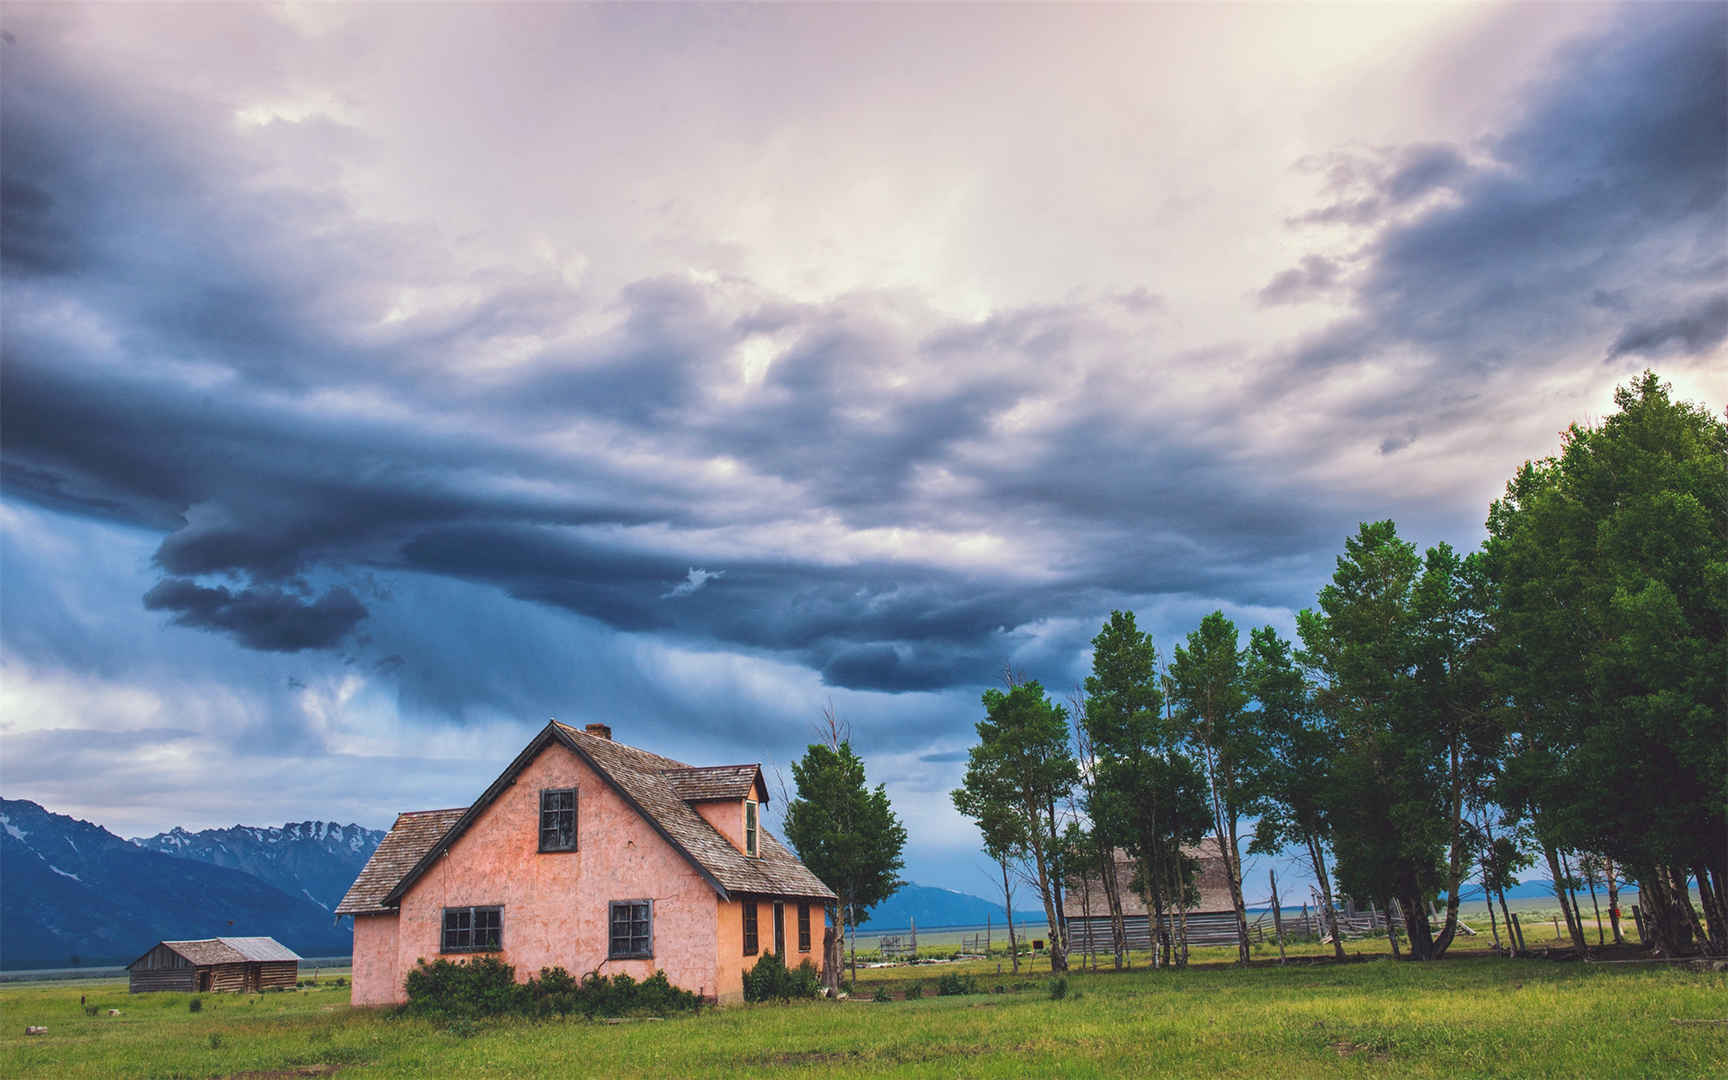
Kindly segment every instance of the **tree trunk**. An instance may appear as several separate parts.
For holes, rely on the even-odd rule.
[[[823,986],[832,991],[838,991],[843,962],[840,944],[840,938],[837,932],[840,926],[838,904],[828,904],[823,906],[825,911],[823,945]]]
[[[1433,958],[1441,958],[1452,942],[1457,929],[1461,885],[1464,877],[1465,863],[1464,857],[1465,839],[1463,825],[1463,782],[1460,755],[1460,733],[1454,721],[1450,751],[1450,764],[1452,781],[1450,815],[1452,835],[1448,865],[1447,888],[1448,897],[1443,927],[1432,948]]]
[[[1625,941],[1622,931],[1619,907],[1618,886],[1616,879],[1616,868],[1612,859],[1607,859],[1605,863],[1606,871],[1606,886],[1610,903],[1610,919],[1612,931],[1616,945],[1624,945]]]
[[[1562,869],[1566,876],[1566,886],[1572,914],[1577,923],[1576,936],[1577,940],[1585,941],[1587,948],[1587,940],[1582,923],[1582,914],[1575,885],[1577,878],[1574,874],[1568,858],[1565,852],[1561,850],[1560,855]]]
[[[1491,928],[1495,947],[1497,952],[1503,951],[1500,938],[1494,905],[1494,897],[1490,887],[1488,869],[1485,864],[1483,871],[1484,897],[1491,922]]]
[[[1680,866],[1670,866],[1669,870],[1677,896],[1685,917],[1689,924],[1693,935],[1702,950],[1709,951],[1709,942],[1697,912],[1691,901],[1691,890],[1688,883],[1688,875],[1686,869]]]
[[[1221,849],[1227,842],[1226,866],[1237,927],[1240,963],[1247,964],[1252,958],[1242,890],[1242,874],[1238,852],[1237,819],[1232,813],[1227,820],[1227,836],[1221,835],[1219,839]]]
[[[1606,945],[1600,910],[1594,880],[1594,870],[1586,878],[1586,883],[1592,902],[1598,936],[1598,946]]]
[[[1386,909],[1386,926],[1394,959],[1401,959],[1402,955],[1396,931],[1396,922],[1393,916],[1393,906],[1397,902],[1388,897],[1384,901]],[[1373,914],[1371,909],[1371,922]]]
[[[1346,957],[1337,921],[1336,912],[1323,853],[1323,848],[1318,837],[1310,832],[1308,839],[1311,860],[1321,892],[1334,949],[1335,959],[1343,961]]]
[[[1106,849],[1100,858],[1100,881],[1107,893],[1107,902],[1111,925],[1115,969],[1120,970],[1126,965],[1126,934],[1119,890],[1119,877],[1117,873],[1113,849]]]
[[[1640,886],[1640,909],[1643,915],[1643,930],[1646,942],[1659,954],[1670,957],[1691,955],[1695,950],[1691,927],[1674,894],[1665,867],[1633,867],[1634,875]]]
[[[1018,974],[1020,967],[1016,933],[1013,917],[1013,898],[1007,858],[1003,857],[999,863],[1003,878],[1003,888],[1007,918],[1013,974]]]
[[[1714,956],[1728,955],[1728,927],[1724,926],[1722,909],[1724,898],[1721,893],[1720,880],[1713,883],[1707,866],[1701,863],[1694,871],[1699,887],[1701,901],[1704,911],[1707,951]]]
[[[1583,937],[1581,927],[1575,921],[1567,899],[1567,891],[1565,885],[1565,876],[1562,872],[1558,854],[1554,846],[1545,844],[1543,848],[1551,874],[1553,890],[1566,918],[1572,940],[1581,957],[1587,954],[1587,945]]]
[[[1046,914],[1048,925],[1047,946],[1053,974],[1067,971],[1066,957],[1062,945],[1055,897],[1042,837],[1034,840],[1031,846],[1040,898]]]

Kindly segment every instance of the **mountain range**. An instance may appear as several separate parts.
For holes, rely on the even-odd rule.
[[[91,823],[51,812],[31,801],[0,799],[0,912],[0,968],[16,970],[128,963],[161,939],[269,935],[307,957],[347,955],[353,946],[351,929],[336,925],[328,909],[294,885],[292,893],[242,870],[150,850]]]
[[[146,850],[242,871],[292,895],[301,895],[332,912],[383,837],[384,831],[324,821],[304,821],[276,827],[237,826],[191,832],[181,828],[132,841]]]

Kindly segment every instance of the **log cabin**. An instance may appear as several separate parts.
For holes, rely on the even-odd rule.
[[[170,991],[193,992],[257,992],[274,988],[291,988],[297,983],[299,956],[270,937],[228,937],[200,940],[162,941],[128,965],[130,992]]]

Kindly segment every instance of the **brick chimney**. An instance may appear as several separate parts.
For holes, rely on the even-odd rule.
[[[585,732],[589,735],[604,739],[611,740],[612,736],[612,731],[609,725],[602,723],[590,723],[585,726]]]

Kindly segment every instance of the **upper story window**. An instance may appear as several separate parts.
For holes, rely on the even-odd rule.
[[[750,857],[757,857],[759,853],[758,803],[748,799],[745,803],[745,853]]]
[[[502,949],[502,906],[487,906],[482,907],[460,907],[443,909],[443,928],[441,952],[489,951]]]
[[[759,948],[758,909],[756,901],[753,897],[747,897],[743,903],[743,954],[748,956],[757,954]]]
[[[577,850],[577,788],[545,789],[540,792],[540,813],[539,850],[543,852],[572,851]]]
[[[797,918],[798,952],[807,952],[811,951],[811,913],[809,903],[798,903]]]
[[[610,902],[609,908],[610,940],[608,958],[615,959],[652,957],[652,901],[647,899]]]

